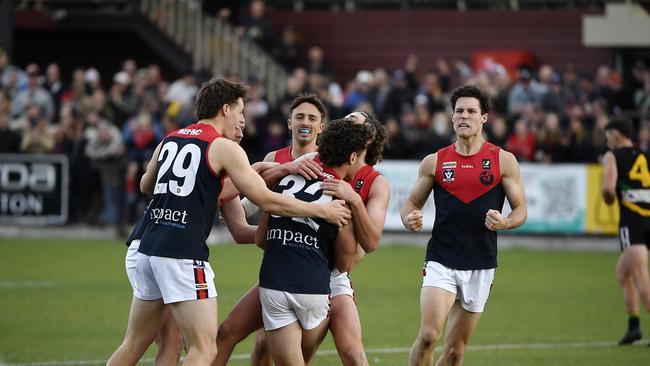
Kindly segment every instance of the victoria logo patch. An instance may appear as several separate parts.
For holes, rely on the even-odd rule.
[[[448,183],[454,181],[454,170],[448,169],[444,170],[443,171],[443,182],[447,182]]]

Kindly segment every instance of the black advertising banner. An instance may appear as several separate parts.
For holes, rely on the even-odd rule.
[[[69,179],[68,158],[64,155],[15,154],[0,154],[0,225],[42,225],[65,224],[68,216],[68,195]]]

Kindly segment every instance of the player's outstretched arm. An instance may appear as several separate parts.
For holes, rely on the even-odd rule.
[[[378,248],[384,226],[389,198],[390,198],[390,186],[387,180],[382,176],[378,176],[373,183],[366,206],[360,197],[352,188],[348,183],[340,180],[328,179],[320,186],[324,193],[345,200],[351,208],[354,227],[354,232],[358,242],[366,253],[373,252]]]
[[[616,160],[614,155],[611,151],[607,151],[603,157],[604,173],[602,187],[602,194],[603,198],[608,205],[614,204],[616,195],[615,188],[616,190],[617,173],[617,169]]]
[[[414,185],[408,198],[403,205],[400,211],[400,214],[404,227],[411,231],[419,231],[423,228],[423,223],[421,210],[433,188],[435,180],[435,172],[437,161],[437,153],[433,153],[424,158],[419,167],[418,173],[418,177]]]
[[[255,233],[257,230],[257,226],[249,225],[246,219],[244,209],[238,197],[231,200],[224,202],[220,205],[220,211],[224,221],[235,242],[239,244],[247,244],[255,242]]]
[[[500,153],[501,181],[507,198],[513,211],[505,218],[496,210],[487,210],[485,223],[486,227],[491,230],[504,230],[517,228],[525,223],[527,216],[527,208],[524,187],[521,181],[519,164],[513,154],[501,149]]]
[[[152,193],[155,185],[157,169],[157,163],[159,156],[160,150],[164,140],[159,143],[159,144],[154,151],[151,158],[148,163],[145,171],[141,179],[140,184],[140,188],[142,193]]]
[[[351,217],[351,211],[345,207],[344,201],[338,200],[326,204],[308,203],[273,192],[269,190],[261,177],[251,168],[245,153],[240,146],[229,140],[221,138],[214,141],[210,146],[209,155],[210,164],[215,171],[225,170],[228,174],[237,189],[263,210],[277,215],[293,217],[318,217],[339,226],[344,226]]]
[[[240,193],[228,177],[224,182],[220,196],[220,203],[224,203],[233,199],[239,196]],[[278,166],[280,163],[272,162],[256,162],[250,166],[259,174],[263,174],[267,170]]]

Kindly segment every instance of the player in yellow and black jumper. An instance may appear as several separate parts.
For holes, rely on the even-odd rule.
[[[629,314],[628,329],[625,335],[619,340],[620,345],[630,344],[642,338],[639,322],[639,299],[643,300],[646,310],[650,312],[650,279],[648,271],[648,255],[647,248],[650,248],[650,173],[646,154],[634,146],[631,139],[633,132],[632,124],[629,120],[618,119],[612,121],[605,127],[607,143],[609,150],[603,158],[604,174],[602,193],[606,203],[613,204],[618,197],[620,220],[619,236],[621,252],[616,269],[617,280],[623,291],[624,300]]]

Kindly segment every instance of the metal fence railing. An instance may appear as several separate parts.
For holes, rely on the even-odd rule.
[[[239,37],[232,26],[218,19],[203,15],[199,0],[140,0],[140,11],[152,21],[158,28],[179,45],[192,57],[195,71],[208,70],[215,75],[235,75],[243,80],[247,80],[254,75],[264,86],[268,100],[273,104],[283,97],[286,87],[287,73],[272,57],[253,42]]]

